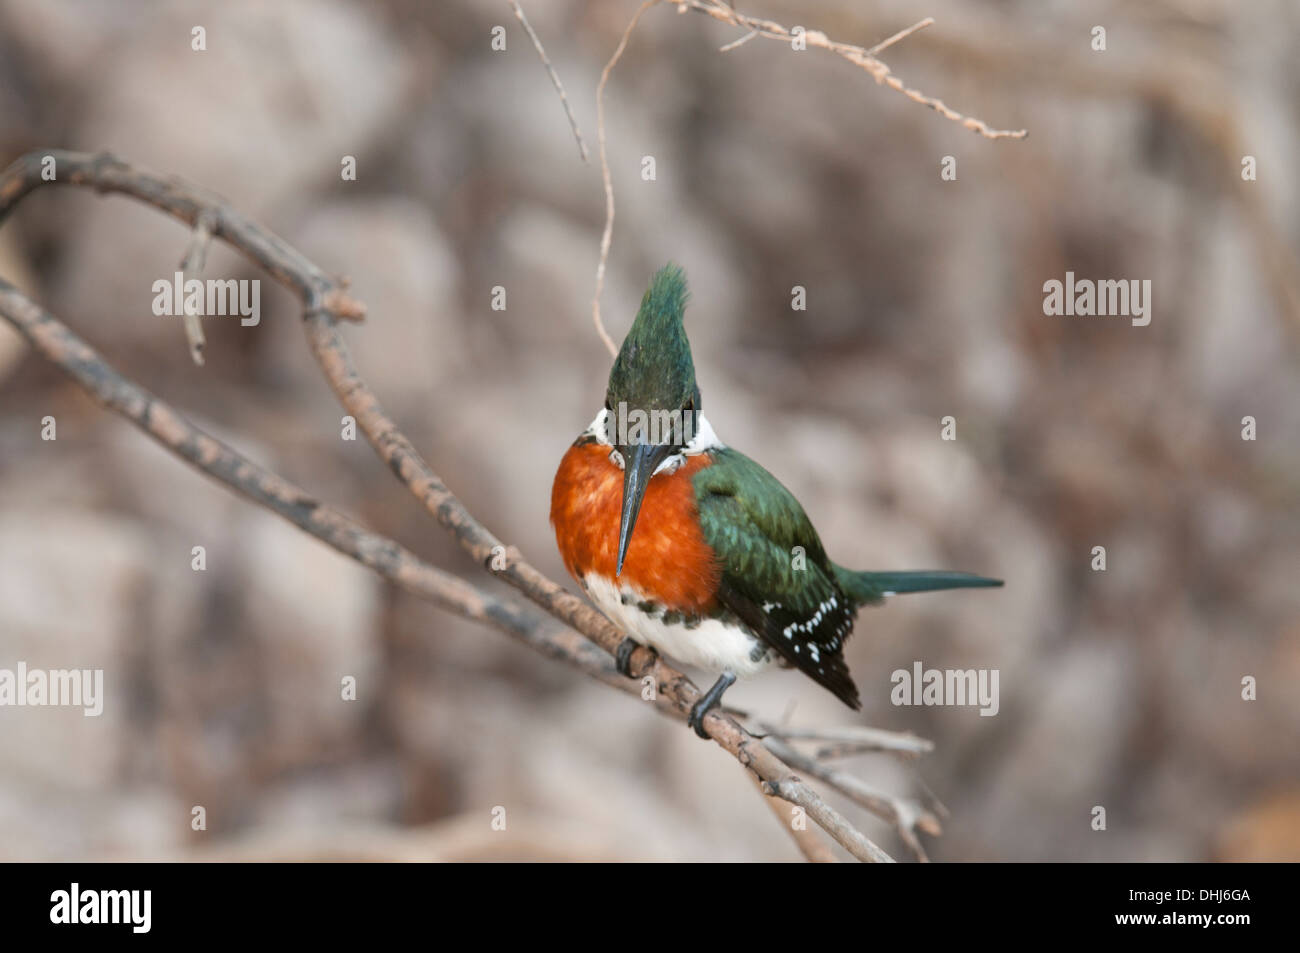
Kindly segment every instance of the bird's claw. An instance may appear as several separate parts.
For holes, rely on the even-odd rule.
[[[632,674],[630,669],[631,657],[640,644],[629,638],[625,638],[618,646],[615,653],[615,661],[616,669],[622,676],[630,678]]]
[[[715,705],[706,705],[707,699],[701,699],[693,705],[687,719],[687,723],[701,739],[708,740],[709,736],[703,727],[703,719]]]
[[[723,694],[736,681],[736,675],[729,671],[724,671],[718,679],[692,707],[688,717],[687,723],[701,739],[709,740],[709,736],[703,726],[703,720],[711,710],[719,705]]]

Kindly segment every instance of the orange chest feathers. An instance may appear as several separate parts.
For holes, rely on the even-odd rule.
[[[705,453],[689,457],[675,473],[655,475],[649,482],[618,581],[675,610],[701,614],[713,609],[720,576],[714,553],[700,532],[691,476],[711,463]],[[571,446],[562,460],[552,488],[551,520],[566,568],[580,582],[591,572],[611,580],[615,579],[624,472],[609,460],[610,449],[597,443]]]

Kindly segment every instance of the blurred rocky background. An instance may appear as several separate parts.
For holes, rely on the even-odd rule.
[[[957,567],[1005,577],[1004,591],[904,597],[862,615],[848,655],[866,706],[857,716],[800,675],[782,672],[734,689],[730,704],[798,725],[870,724],[929,736],[937,750],[914,764],[864,756],[850,767],[893,792],[933,791],[952,813],[930,851],[935,860],[1300,860],[1300,378],[1295,371],[1300,329],[1300,8],[1288,1],[1156,0],[1142,4],[1053,0],[743,0],[741,10],[869,46],[929,14],[938,21],[883,56],[908,83],[1000,128],[1029,128],[1027,140],[988,142],[880,85],[843,59],[758,39],[721,54],[739,30],[664,7],[646,13],[607,89],[608,145],[618,210],[603,307],[613,336],[625,332],[649,274],[669,258],[685,265],[694,291],[687,319],[708,415],[723,439],[757,457],[802,499],[836,560],[865,568]],[[411,597],[180,464],[32,354],[0,326],[0,665],[104,668],[105,712],[0,707],[0,858],[19,859],[183,856],[787,860],[798,856],[736,762],[636,702]],[[583,162],[538,56],[505,2],[0,0],[0,164],[37,147],[106,150],[217,191],[331,271],[350,276],[371,317],[346,331],[362,372],[447,483],[488,526],[556,578],[564,578],[547,522],[553,467],[601,403],[609,360],[589,321],[604,203],[597,164]],[[0,232],[0,270],[85,336],[116,366],[243,451],[430,559],[490,587],[364,444],[340,440],[340,410],[307,352],[293,299],[228,249],[213,247],[204,276],[263,278],[262,324],[208,320],[207,366],[191,365],[178,324],[151,314],[152,281],[171,276],[188,240],[182,225],[121,197],[47,188],[27,200]],[[596,82],[637,4],[631,0],[525,2],[594,151]],[[1153,281],[1153,321],[1044,316],[1043,283],[1065,275]],[[1000,670],[1001,710],[893,707],[890,672],[925,666]],[[841,803],[890,852],[907,856],[890,829]],[[345,675],[358,678],[358,701],[339,700]],[[40,440],[43,416],[57,418],[57,441]],[[191,571],[193,546],[207,548],[207,571]],[[807,311],[791,310],[793,286],[807,288]],[[1242,700],[1242,677],[1258,679],[1258,700]],[[357,157],[357,181],[339,175],[344,155]],[[491,310],[493,286],[507,288],[507,310]],[[507,808],[507,831],[489,830],[496,806]],[[946,415],[957,419],[957,441],[939,439]],[[191,830],[193,806],[206,808],[207,831]],[[1107,831],[1090,828],[1095,805],[1107,808]],[[1242,180],[1245,155],[1256,157],[1258,181]],[[1107,571],[1092,571],[1094,546],[1106,547]]]

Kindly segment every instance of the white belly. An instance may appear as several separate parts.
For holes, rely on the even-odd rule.
[[[584,588],[597,607],[630,637],[680,662],[717,674],[727,670],[742,678],[751,677],[774,663],[773,653],[744,628],[715,619],[706,619],[690,627],[680,623],[664,623],[662,611],[651,615],[638,608],[637,603],[651,600],[630,586],[619,587],[602,576],[588,574],[584,580]],[[631,604],[624,604],[624,594],[631,596]]]

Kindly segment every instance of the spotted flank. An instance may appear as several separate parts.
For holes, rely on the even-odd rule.
[[[799,669],[854,708],[858,707],[858,695],[842,656],[844,643],[852,631],[856,612],[855,607],[841,594],[832,594],[817,603],[810,615],[797,614],[782,605],[767,603],[759,604],[744,592],[744,583],[728,579],[725,575],[719,594],[720,601],[731,609],[777,653],[782,661]],[[772,605],[773,609],[765,611],[766,605]]]
[[[726,612],[712,616],[669,609],[643,593],[596,574],[589,574],[582,580],[584,588],[594,603],[631,638],[683,663],[714,673],[729,671],[742,678],[750,677],[769,667],[776,659],[775,653],[749,630],[739,619]]]

